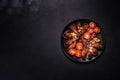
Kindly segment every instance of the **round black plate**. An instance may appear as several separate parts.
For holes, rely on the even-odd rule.
[[[80,19],[73,21],[68,24],[64,29],[61,35],[61,46],[62,50],[66,57],[75,62],[81,62],[79,63],[84,62],[89,62],[94,60],[100,56],[103,52],[105,47],[105,34],[103,32],[102,26],[100,26],[97,22],[93,21],[97,24],[97,26],[101,27],[101,33],[96,36],[99,37],[101,40],[102,48],[99,52],[98,50],[98,55],[97,56],[93,56],[91,59],[87,59],[83,60],[82,58],[77,58],[68,54],[67,48],[65,47],[64,42],[65,39],[63,37],[63,33],[68,29],[70,25],[78,21],[80,21],[82,23],[88,23],[88,24],[92,21],[94,20],[84,19]]]

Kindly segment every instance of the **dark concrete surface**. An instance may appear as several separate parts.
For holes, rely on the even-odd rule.
[[[33,8],[31,5],[32,3],[29,2],[29,6],[26,2],[25,7],[22,2],[21,4],[18,0],[13,0],[13,3],[6,4],[3,4],[6,6],[1,7],[0,14],[0,80],[82,80],[101,80],[105,79],[110,80],[118,80],[120,72],[120,46],[119,48],[120,42],[119,44],[120,38],[119,33],[120,28],[119,24],[120,22],[119,17],[120,19],[119,10],[119,5],[118,1],[114,0],[115,1],[99,0],[35,0],[36,1]],[[82,19],[80,18],[85,18],[94,20],[100,24],[103,28],[105,34],[104,38],[106,39],[106,47],[104,53],[96,60],[90,63],[86,64],[79,64],[72,62],[67,58],[66,58],[61,49],[60,39],[62,31],[67,24],[72,21],[78,19]],[[14,6],[11,6],[10,4],[14,4]],[[19,6],[18,7],[18,3],[20,3]],[[37,1],[39,1],[38,5]]]

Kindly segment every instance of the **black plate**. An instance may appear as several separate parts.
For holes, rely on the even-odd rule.
[[[66,57],[75,62],[81,62],[79,63],[84,62],[82,63],[87,62],[88,62],[92,61],[96,59],[103,53],[105,46],[105,34],[104,33],[101,25],[94,21],[97,25],[97,26],[101,27],[101,33],[96,36],[99,37],[101,40],[102,48],[99,52],[98,50],[98,55],[97,56],[93,56],[91,59],[87,59],[83,60],[82,58],[77,58],[68,54],[67,48],[65,47],[64,42],[65,39],[63,37],[63,33],[68,29],[70,25],[78,21],[80,21],[82,23],[88,23],[88,24],[92,21],[94,20],[84,19],[80,19],[73,21],[68,24],[64,29],[61,35],[61,46],[62,50]]]

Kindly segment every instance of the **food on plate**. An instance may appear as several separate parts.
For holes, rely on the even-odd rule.
[[[84,32],[84,38],[86,39],[90,39],[91,36],[90,33],[86,32],[85,34]]]
[[[71,55],[75,55],[76,53],[76,49],[69,49],[69,52],[67,52]]]
[[[80,50],[76,50],[75,56],[79,58],[80,57],[82,56],[82,51]]]
[[[79,49],[77,50],[82,49],[83,49],[83,44],[79,42],[77,42],[76,45],[76,49]]]
[[[94,21],[90,21],[89,23],[85,22],[77,21],[78,22],[74,22],[69,25],[68,29],[65,30],[63,34],[64,42],[65,47],[67,51],[67,55],[68,54],[71,56],[85,60],[88,59],[92,59],[90,58],[95,57],[96,54],[97,56],[100,50],[101,50],[103,46],[102,47],[101,38],[98,36],[101,32],[101,27],[97,25]]]
[[[94,30],[95,33],[100,33],[101,30],[100,27],[95,27]]]
[[[96,23],[92,21],[89,23],[90,28],[95,28],[96,27]]]

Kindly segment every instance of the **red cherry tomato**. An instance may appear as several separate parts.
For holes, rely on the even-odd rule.
[[[96,23],[92,21],[92,22],[89,23],[90,28],[95,28],[96,27]]]
[[[86,39],[90,39],[91,36],[90,33],[86,32],[86,34],[85,32],[83,37]]]
[[[95,33],[100,33],[101,31],[100,27],[95,27],[94,30]]]
[[[68,53],[71,55],[75,55],[76,54],[76,50],[74,49],[70,49]]]
[[[92,28],[89,28],[87,29],[88,33],[92,34],[94,32]]]
[[[77,57],[81,57],[82,55],[82,54],[81,50],[76,50],[76,52],[75,56]]]
[[[83,49],[83,44],[79,42],[77,42],[76,45],[76,49]]]

